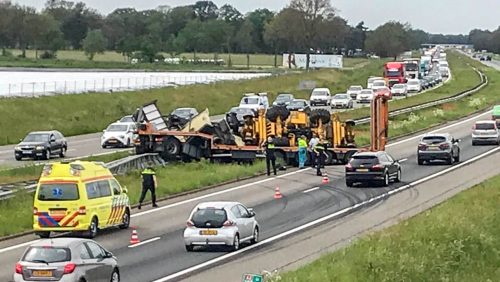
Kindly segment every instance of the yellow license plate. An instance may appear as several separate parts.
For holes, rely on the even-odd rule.
[[[49,214],[54,215],[65,215],[66,213],[66,211],[64,210],[54,210],[49,212],[51,213]]]
[[[218,234],[217,230],[201,230],[200,233],[200,235],[216,235]]]
[[[53,276],[53,272],[49,270],[35,270],[32,272],[32,276],[37,277],[51,277]]]
[[[368,172],[368,169],[357,169],[357,171],[362,172]]]

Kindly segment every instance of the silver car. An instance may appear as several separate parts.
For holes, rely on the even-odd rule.
[[[353,108],[354,104],[353,100],[352,99],[349,94],[339,93],[341,94],[336,94],[332,99],[331,106],[332,110],[334,108],[343,108],[347,109],[349,108]]]
[[[185,247],[188,252],[193,251],[195,246],[228,246],[235,251],[239,249],[241,243],[254,243],[258,242],[260,231],[259,225],[255,218],[255,212],[242,204],[237,202],[208,202],[198,204],[191,213],[187,222],[187,226],[184,232],[184,237]]]
[[[77,282],[82,281],[105,282],[116,282],[120,281],[120,277],[118,263],[116,257],[93,240],[74,238],[56,238],[41,240],[29,246],[23,255],[20,261],[16,264],[13,278],[15,282],[26,281],[48,281]]]
[[[495,121],[491,120],[492,121],[477,121],[473,127],[472,136],[472,145],[474,146],[480,144],[491,144],[500,145],[500,134]]]

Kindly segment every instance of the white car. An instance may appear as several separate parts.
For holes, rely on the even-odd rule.
[[[369,79],[368,77],[367,84],[367,89],[372,89],[373,85],[373,82],[377,80],[383,80],[383,78],[381,77],[370,77]]]
[[[473,146],[486,143],[500,145],[500,135],[495,121],[491,120],[492,121],[477,121],[473,127],[472,136],[472,144]]]
[[[195,246],[226,246],[235,251],[239,249],[241,243],[257,243],[261,229],[255,217],[255,212],[238,202],[207,202],[198,204],[192,211],[186,224],[183,236],[184,238],[185,247],[188,252],[193,251]]]
[[[241,100],[239,106],[241,108],[246,108],[254,110],[256,112],[262,109],[266,110],[269,106],[269,102],[268,100],[267,93],[261,93],[257,94],[253,93],[246,93],[248,94],[244,94],[244,96]]]
[[[407,85],[405,84],[396,84],[392,86],[391,91],[392,95],[395,96],[404,96],[406,97],[408,93]]]
[[[349,108],[353,108],[354,104],[354,103],[352,99],[349,94],[343,93],[339,93],[341,94],[336,94],[332,99],[331,105],[332,109],[335,108],[345,108],[345,109]]]
[[[449,68],[447,67],[439,67],[439,73],[440,73],[442,77],[449,77]]]
[[[379,79],[380,80],[375,80],[372,84],[372,85],[371,89],[375,92],[376,92],[380,89],[386,88],[387,86],[385,80]]]
[[[419,92],[422,90],[422,86],[420,80],[418,79],[408,79],[407,83],[406,84],[408,93],[409,92]]]
[[[372,89],[363,89],[359,95],[358,93],[357,99],[358,103],[370,103],[373,99],[374,93]]]
[[[110,125],[103,131],[103,135],[101,137],[101,144],[102,148],[113,147],[130,147],[133,143],[133,138],[135,133],[137,129],[135,123],[130,123],[118,122]]]
[[[310,98],[310,105],[313,106],[330,106],[331,104],[331,99],[332,99],[330,90],[327,88],[314,88],[312,92]]]
[[[359,85],[353,85],[355,86],[350,86],[348,90],[347,89],[347,94],[349,94],[352,99],[357,99],[357,97],[361,92],[363,89],[363,87]]]

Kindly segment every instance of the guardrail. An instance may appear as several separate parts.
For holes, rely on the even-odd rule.
[[[156,153],[150,153],[146,154],[129,156],[118,160],[116,160],[105,164],[110,170],[113,174],[118,175],[122,175],[132,170],[140,169],[144,169],[147,165],[151,164],[155,166],[165,166],[166,162]],[[15,183],[0,185],[0,200],[8,199],[14,196],[16,192],[25,190],[24,191],[28,193],[33,193],[35,190],[37,185],[37,181],[24,181]]]
[[[458,93],[452,96],[424,103],[419,105],[407,107],[389,112],[389,117],[392,117],[400,115],[405,114],[418,110],[420,110],[440,105],[450,102],[456,101],[472,94],[478,91],[488,84],[488,80],[487,76],[480,71],[475,68],[473,69],[477,72],[481,79],[480,83],[472,88]],[[360,119],[355,120],[355,124],[365,124],[370,123],[371,117],[365,117]]]

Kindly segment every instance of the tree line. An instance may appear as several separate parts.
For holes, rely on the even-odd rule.
[[[413,28],[408,24],[392,21],[386,23],[371,31],[361,22],[353,26],[349,25],[346,19],[339,16],[329,0],[291,0],[288,6],[276,13],[266,9],[259,9],[243,14],[231,5],[218,6],[211,1],[199,1],[191,5],[173,7],[161,6],[153,10],[138,11],[132,8],[118,9],[105,16],[81,2],[76,3],[63,0],[49,0],[42,11],[38,12],[32,7],[16,5],[6,2],[0,2],[0,46],[5,56],[7,48],[20,48],[24,58],[26,49],[41,50],[40,58],[48,58],[55,57],[58,50],[65,49],[84,50],[90,60],[98,53],[108,50],[116,51],[128,58],[137,57],[152,62],[163,52],[175,56],[183,52],[234,53],[258,53],[279,54],[283,52],[309,53],[316,52],[352,55],[361,50],[385,57],[393,57],[405,50],[419,48],[421,43],[462,43],[469,40],[468,36],[437,35]]]
[[[470,41],[474,46],[476,50],[486,50],[495,53],[500,54],[500,26],[495,30],[493,31],[476,29],[472,30],[469,34]]]

